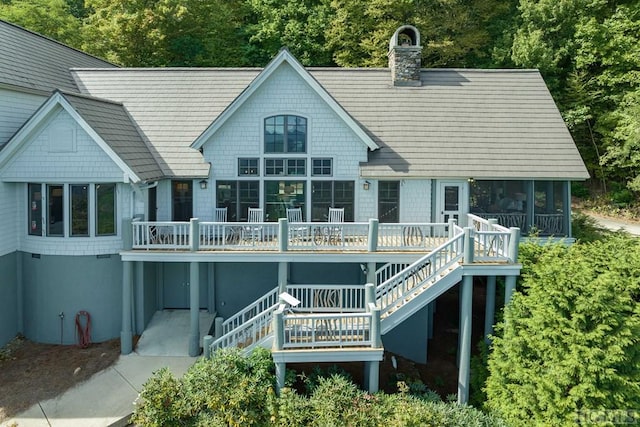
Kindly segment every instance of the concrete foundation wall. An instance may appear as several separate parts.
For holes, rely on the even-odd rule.
[[[35,342],[52,343],[75,344],[77,340],[75,332],[75,316],[81,309],[89,312],[91,319],[91,340],[97,343],[120,336],[122,312],[122,265],[119,255],[112,255],[107,258],[98,258],[94,256],[52,256],[46,255],[34,256],[25,252],[22,257],[22,264],[24,312],[24,335]],[[65,314],[61,320],[60,313]]]
[[[0,327],[0,346],[2,346],[15,337],[19,331],[18,306],[19,302],[18,293],[17,260],[17,253],[15,252],[0,257]]]

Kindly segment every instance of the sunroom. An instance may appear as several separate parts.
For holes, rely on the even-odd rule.
[[[500,224],[506,227],[517,227],[526,235],[549,236],[557,237],[566,236],[570,237],[570,181],[536,180],[470,180],[469,204],[471,213],[487,219],[494,218]]]

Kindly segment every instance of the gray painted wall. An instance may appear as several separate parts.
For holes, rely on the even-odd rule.
[[[97,343],[120,336],[122,312],[122,265],[119,255],[112,255],[108,258],[98,258],[94,256],[57,256],[41,255],[37,258],[25,252],[22,264],[24,303],[24,335],[34,341],[46,343],[60,343],[67,344],[73,344],[77,342],[75,335],[75,316],[81,310],[88,311],[91,317],[91,340]],[[58,316],[61,312],[65,314],[63,320]]]
[[[146,327],[150,321],[154,313],[159,309],[158,290],[159,286],[157,282],[158,263],[144,263],[144,276],[143,299],[143,313],[142,315],[144,323],[144,327]]]
[[[366,278],[360,267],[360,263],[348,264],[350,263],[291,263],[289,270],[289,284],[343,284],[348,285],[365,284]]]
[[[0,257],[0,346],[2,346],[15,337],[19,331],[18,322],[18,294],[17,261],[17,253],[15,252]]]
[[[216,301],[216,308],[218,315],[224,318],[229,317],[277,286],[278,282],[278,263],[216,263],[214,269],[214,277]]]
[[[427,363],[428,314],[427,306],[406,320],[386,334],[382,336],[382,339],[385,350],[392,352],[418,363]]]

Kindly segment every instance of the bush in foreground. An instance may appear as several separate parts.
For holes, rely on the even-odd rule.
[[[514,426],[575,425],[578,418],[593,411],[640,411],[640,276],[640,240],[618,235],[588,244],[522,247],[529,261],[524,262],[522,292],[516,294],[504,313],[504,321],[493,342],[493,351],[489,357],[489,376],[486,386],[488,408]]]
[[[407,386],[401,387],[401,393],[389,395],[384,393],[370,394],[360,390],[348,379],[339,375],[318,379],[317,384],[308,397],[300,395],[290,388],[285,388],[278,397],[274,391],[274,368],[269,351],[258,349],[246,358],[237,349],[225,349],[214,354],[212,360],[199,360],[180,380],[174,377],[165,369],[154,374],[144,386],[137,403],[131,422],[143,426],[338,426],[370,427],[379,426],[398,427],[405,426],[480,427],[505,426],[502,422],[473,408],[434,400],[432,392],[418,396],[409,395]]]

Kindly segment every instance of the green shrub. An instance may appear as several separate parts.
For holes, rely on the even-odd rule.
[[[441,402],[435,394],[426,390],[417,383],[414,387],[420,396],[410,395],[410,385],[400,382],[400,393],[389,395],[382,393],[371,394],[360,390],[347,376],[335,374],[329,377],[314,376],[316,385],[310,396],[300,395],[288,388],[283,389],[278,398],[274,392],[273,363],[269,352],[262,349],[255,350],[248,358],[235,349],[217,351],[210,360],[202,359],[195,363],[181,380],[177,379],[165,368],[154,374],[144,386],[131,421],[140,426],[181,426],[206,427],[241,426],[279,426],[286,427],[309,426],[400,427],[411,426],[465,427],[469,426],[498,427],[504,425],[493,418],[470,407]]]
[[[190,413],[185,404],[185,399],[184,388],[180,380],[176,379],[166,367],[152,374],[154,375],[144,384],[143,389],[136,401],[134,414],[131,419],[132,424],[151,427],[172,426],[179,426],[186,425],[190,418]]]

